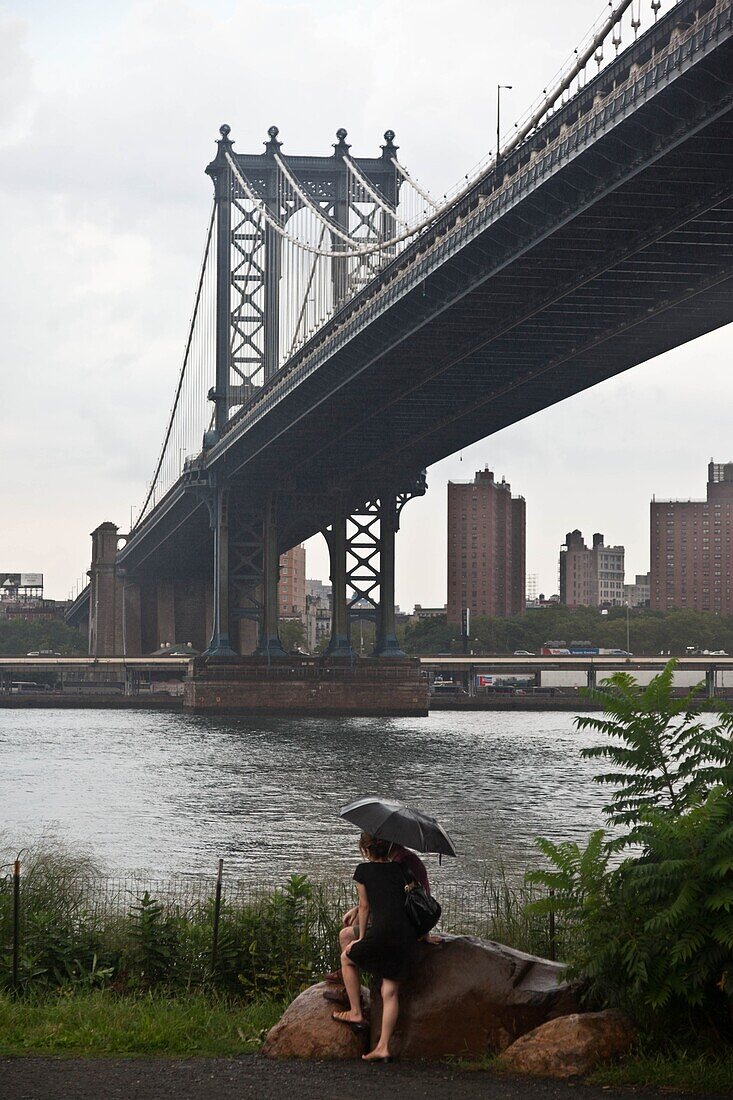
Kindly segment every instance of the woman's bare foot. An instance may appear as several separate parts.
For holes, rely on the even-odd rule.
[[[382,1061],[390,1059],[388,1048],[379,1045],[367,1054],[361,1056],[363,1061]]]
[[[364,1024],[365,1020],[361,1012],[354,1012],[350,1007],[347,1011],[339,1012],[333,1012],[331,1017],[335,1020],[347,1024]]]

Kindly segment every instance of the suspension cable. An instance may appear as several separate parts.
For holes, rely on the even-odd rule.
[[[358,167],[349,154],[345,154],[343,158],[350,173],[364,190],[381,210],[393,218],[407,229],[407,224],[404,219],[400,218],[396,207],[387,202],[371,184],[365,175],[363,175]],[[393,158],[392,163],[396,165],[396,161]]]
[[[349,257],[349,251],[343,250],[324,249],[313,246],[290,233],[271,212],[263,201],[254,193],[229,152],[225,154],[227,162],[232,170],[238,183],[247,199],[255,205],[261,212],[266,222],[284,239],[306,251],[323,257],[343,259]]]
[[[348,237],[320,208],[314,207],[306,193],[302,189],[278,153],[274,156],[281,170],[302,202],[338,237],[348,244],[352,255],[367,255],[392,248],[418,234],[451,206],[471,190],[477,180],[468,181],[455,196],[440,205],[411,177],[407,170],[395,158],[391,158],[398,172],[432,208],[432,213],[413,226],[406,227],[404,232],[387,240],[379,241],[370,246],[354,247],[353,238]],[[506,158],[540,122],[583,69],[595,52],[631,5],[634,0],[620,0],[618,6],[613,9],[598,32],[582,52],[566,74],[543,100],[538,108],[492,161],[488,167],[496,166],[499,160]],[[279,233],[300,247],[310,251],[318,251],[319,255],[343,258],[343,252],[317,250],[293,236],[275,219],[270,220]],[[227,158],[242,186],[245,186],[229,152]],[[371,192],[375,201],[382,205],[381,199]],[[256,201],[251,191],[247,186],[249,197]],[[355,175],[358,171],[350,164]],[[347,164],[352,160],[347,154]],[[360,179],[360,183],[365,187],[365,182]]]
[[[403,165],[395,158],[391,158],[392,163],[405,182],[406,182],[437,212],[440,208],[439,204],[433,199],[431,195],[418,184]]]
[[[274,158],[280,169],[296,195],[308,210],[315,215],[330,232],[353,248],[353,238],[346,232],[317,205],[313,203],[310,197],[303,189],[289,169],[279,153],[275,153]]]
[[[613,9],[599,31],[592,39],[587,47],[580,53],[568,72],[542,101],[538,108],[501,151],[497,149],[497,159],[503,159],[516,148],[537,125],[572,83],[575,78],[584,68],[595,52],[603,43],[607,35],[620,21],[626,11],[634,0],[621,0],[617,8]]]
[[[302,303],[298,317],[295,325],[293,337],[287,357],[290,358],[296,345],[302,322],[306,312],[309,295],[311,290],[317,264],[320,257],[316,255],[313,260],[304,294]],[[321,235],[319,242],[319,247],[325,237],[326,227],[322,226]]]
[[[132,527],[133,531],[142,520],[154,492],[164,459],[167,446],[172,432],[174,421],[186,371],[204,281],[211,242],[216,212],[216,203],[213,202],[207,232],[200,274],[197,286],[194,305],[189,326],[182,365],[169,419],[157,465],[148,492],[137,519]]]

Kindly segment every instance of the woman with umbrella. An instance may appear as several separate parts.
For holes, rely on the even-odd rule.
[[[367,1031],[368,1027],[361,1010],[359,968],[367,969],[381,980],[382,1020],[380,1037],[374,1049],[362,1057],[367,1062],[382,1062],[390,1060],[389,1044],[396,1025],[399,1011],[398,989],[400,982],[408,975],[414,956],[418,933],[405,912],[405,892],[406,876],[400,865],[390,859],[390,842],[362,833],[360,847],[366,861],[358,865],[354,873],[359,899],[358,936],[341,954],[343,979],[350,1005],[347,1011],[333,1014],[333,1018],[357,1031]]]
[[[355,940],[344,948],[341,957],[343,980],[349,1002],[349,1010],[333,1014],[333,1018],[360,1032],[368,1029],[361,1009],[359,968],[364,968],[381,979],[382,1017],[380,1037],[374,1049],[362,1057],[368,1062],[382,1062],[390,1060],[389,1046],[399,1015],[398,985],[408,974],[414,958],[418,932],[405,910],[405,888],[411,877],[394,858],[394,845],[455,854],[452,842],[434,819],[394,801],[366,797],[343,808],[340,816],[371,831],[361,833],[360,849],[367,861],[358,865],[354,874],[358,893],[358,932]]]

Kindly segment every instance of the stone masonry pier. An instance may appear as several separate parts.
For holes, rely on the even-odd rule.
[[[265,659],[249,657],[236,657],[218,660],[199,658],[192,662],[184,687],[184,707],[194,712],[257,715],[392,716],[420,717],[428,715],[428,683],[417,660],[368,658],[356,660],[298,657]]]

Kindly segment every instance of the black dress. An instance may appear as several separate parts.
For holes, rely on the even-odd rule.
[[[407,977],[413,960],[417,941],[417,931],[408,918],[404,909],[406,876],[399,864],[391,862],[387,863],[366,862],[357,866],[353,877],[355,881],[364,885],[369,903],[370,921],[364,937],[353,944],[349,953],[350,959],[360,967],[381,978],[400,982]]]

